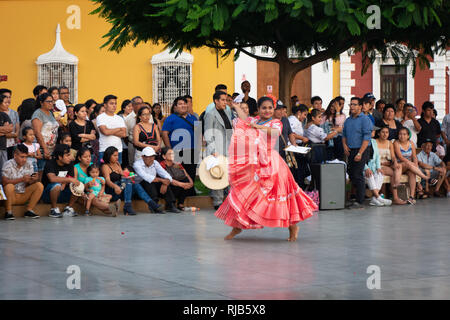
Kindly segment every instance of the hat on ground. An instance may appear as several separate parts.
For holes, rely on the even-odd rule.
[[[199,169],[199,177],[202,183],[208,188],[214,190],[220,190],[225,188],[229,185],[228,176],[228,160],[224,155],[220,155],[216,158],[212,154],[204,159],[200,164]]]
[[[374,93],[366,93],[363,97],[363,98],[376,99],[374,95],[372,94]]]
[[[149,147],[145,147],[142,151],[141,155],[144,156],[150,157],[151,156],[156,156],[156,153],[153,148]]]
[[[69,184],[70,192],[71,190],[72,194],[79,197],[83,196],[85,187],[83,183],[79,182],[81,183],[77,186],[72,183]]]

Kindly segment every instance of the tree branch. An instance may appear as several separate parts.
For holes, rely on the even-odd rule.
[[[272,58],[268,57],[263,57],[253,54],[242,48],[238,48],[237,50],[239,50],[246,54],[247,55],[258,60],[266,61],[271,62],[277,62],[276,57]]]

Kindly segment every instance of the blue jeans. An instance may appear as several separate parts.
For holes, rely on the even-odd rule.
[[[125,183],[125,188],[121,194],[117,195],[113,189],[107,186],[104,192],[113,195],[111,201],[116,201],[121,198],[125,202],[131,202],[133,194],[137,194],[139,198],[143,200],[147,203],[153,199],[149,196],[146,192],[142,186],[138,183],[133,183],[128,179],[122,178],[120,182],[115,182],[119,187],[123,183]]]
[[[42,195],[42,200],[43,198],[44,203],[51,203],[50,198],[50,194],[51,190],[57,186],[61,186],[61,184],[59,183],[49,183],[45,188]],[[68,203],[72,194],[68,185],[66,185],[66,187],[61,192],[57,200],[57,203]]]
[[[101,164],[101,160],[103,160],[103,158],[104,152],[99,152],[99,157],[98,160],[97,158],[98,162],[99,167]],[[119,152],[118,157],[118,161],[121,165],[122,163],[122,152]]]

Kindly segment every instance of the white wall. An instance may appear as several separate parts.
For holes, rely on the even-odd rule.
[[[251,86],[250,96],[257,100],[258,96],[257,91],[257,60],[241,52],[239,58],[235,62],[234,66],[235,70],[234,75],[235,73],[235,82],[234,91],[232,92],[230,87],[228,94],[232,94],[234,92],[242,93],[241,88],[241,84],[244,80],[248,80],[250,82]]]
[[[312,66],[311,71],[311,96],[321,96],[323,103],[323,108],[327,109],[326,108],[333,97],[333,63],[331,58],[325,62],[321,62],[316,64]]]

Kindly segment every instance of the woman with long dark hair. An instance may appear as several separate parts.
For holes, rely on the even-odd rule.
[[[259,229],[265,227],[280,227],[289,228],[289,236],[288,241],[296,241],[299,229],[297,223],[311,217],[314,211],[318,209],[316,205],[301,189],[295,181],[288,166],[274,148],[282,130],[282,124],[280,120],[273,118],[274,110],[274,101],[268,97],[262,97],[257,102],[259,116],[254,118],[246,116],[238,104],[232,104],[240,119],[237,124],[230,143],[229,166],[230,191],[226,199],[214,215],[225,221],[227,225],[234,227],[224,240],[231,240],[244,229]],[[258,154],[256,160],[254,154]]]
[[[127,99],[122,102],[121,109],[117,114],[118,115],[124,119],[125,123],[127,118],[132,116],[133,108],[132,101],[128,99]],[[127,137],[121,139],[122,141],[122,146],[123,150],[122,155],[122,164],[123,168],[125,168],[130,165],[129,157],[128,152],[128,131],[127,133]]]
[[[72,140],[72,144],[71,148],[76,151],[80,150],[83,145],[91,149],[92,149],[92,144],[90,143],[96,139],[96,131],[94,126],[91,121],[86,120],[87,116],[87,109],[85,105],[81,104],[77,104],[74,109],[75,120],[69,123],[69,130]]]
[[[163,115],[162,111],[162,107],[159,103],[155,103],[152,107],[152,116],[154,120],[155,121],[156,121],[160,131],[162,130],[162,126],[164,122],[165,118]]]
[[[144,106],[139,109],[136,118],[136,124],[134,128],[133,137],[134,140],[133,143],[136,149],[135,157],[135,161],[141,159],[141,154],[142,150],[146,147],[152,147],[156,153],[159,153],[161,149],[161,139],[158,126],[154,123],[150,123],[151,111],[148,106]]]

